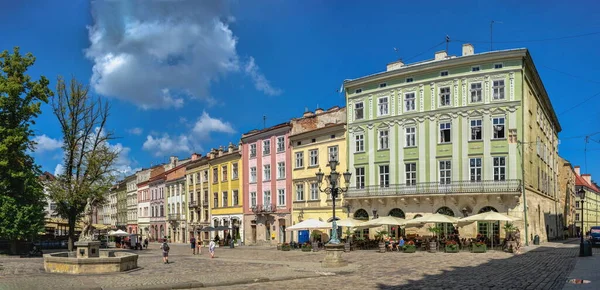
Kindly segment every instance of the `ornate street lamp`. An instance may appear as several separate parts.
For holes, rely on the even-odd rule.
[[[332,232],[331,238],[328,244],[340,244],[337,233],[337,225],[335,212],[336,208],[336,199],[340,194],[348,191],[348,187],[350,182],[351,174],[348,170],[343,173],[345,184],[343,188],[338,186],[340,174],[336,170],[337,165],[339,164],[335,157],[332,155],[329,162],[329,166],[331,170],[330,174],[326,176],[320,169],[316,174],[319,190],[328,194],[330,194],[333,202],[333,209]],[[324,189],[320,188],[325,176],[327,178],[328,186]]]
[[[581,257],[585,256],[584,251],[584,203],[586,191],[581,186],[578,192],[580,198],[581,214],[581,220],[580,241],[580,251],[579,256]]]

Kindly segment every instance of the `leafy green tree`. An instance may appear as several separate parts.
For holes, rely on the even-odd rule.
[[[31,125],[35,124],[34,120],[41,112],[41,103],[47,103],[52,92],[48,87],[49,81],[42,75],[38,81],[32,81],[30,76],[25,73],[35,62],[35,58],[30,52],[23,56],[19,51],[19,47],[15,47],[12,54],[5,50],[0,55],[0,200],[0,237],[11,240],[11,252],[15,254],[18,240],[30,238],[37,234],[44,227],[44,197],[43,188],[38,177],[40,172],[39,167],[35,165],[34,160],[27,152],[34,150],[35,142],[31,139],[34,135]]]
[[[78,220],[82,220],[85,226],[80,237],[82,239],[90,237],[91,218],[91,209],[100,205],[104,202],[103,193],[107,192],[116,179],[116,173],[113,166],[120,153],[116,148],[110,146],[108,142],[114,138],[113,133],[106,130],[106,124],[110,110],[109,104],[103,102],[101,98],[96,98],[89,95],[89,87],[80,83],[74,78],[67,84],[62,77],[58,77],[56,96],[52,101],[53,110],[59,122],[63,136],[64,165],[64,172],[58,175],[50,185],[48,190],[51,197],[57,204],[56,212],[68,221],[69,233],[69,251],[73,248],[75,225]]]

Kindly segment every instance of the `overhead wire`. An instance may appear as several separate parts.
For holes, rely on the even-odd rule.
[[[493,41],[493,43],[515,43],[536,42],[553,41],[558,40],[569,39],[583,37],[587,36],[600,34],[600,31],[596,31],[598,32],[593,32],[581,34],[551,38],[538,39],[524,40],[520,40],[498,41]],[[462,42],[467,43],[491,43],[491,41],[469,41],[454,39],[454,41]]]
[[[404,59],[404,61],[408,61],[422,55],[427,52],[430,51],[435,48],[447,42],[447,40],[445,40],[429,48],[428,49],[417,54],[408,58]]]

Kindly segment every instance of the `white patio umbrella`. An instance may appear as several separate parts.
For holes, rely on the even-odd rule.
[[[292,226],[286,228],[286,231],[305,230],[322,229],[331,228],[331,224],[314,219],[308,219],[306,220],[298,223]]]
[[[112,236],[113,232],[114,233],[116,232],[114,230],[110,230],[107,234],[110,236]]]
[[[119,237],[129,236],[130,234],[124,231],[119,229],[119,230],[116,231],[111,234],[110,235],[110,236],[114,236]]]
[[[417,226],[429,223],[452,223],[452,224],[456,223],[460,219],[450,216],[445,215],[438,213],[434,213],[436,214],[429,215],[406,221],[405,225],[408,226]]]
[[[373,227],[387,225],[404,225],[407,221],[404,219],[392,216],[383,216],[385,217],[381,217],[374,219],[370,220],[359,225],[358,227]]]
[[[493,211],[488,211],[486,212],[467,217],[459,219],[458,222],[459,226],[476,222],[488,222],[505,221],[509,222],[513,221],[520,220],[519,218],[506,215]],[[494,238],[492,233],[491,245],[493,250],[493,246]],[[489,224],[488,229],[489,231]]]
[[[365,221],[352,218],[349,218],[345,219],[336,221],[336,225],[339,226],[351,227],[355,227],[359,226],[365,222]]]

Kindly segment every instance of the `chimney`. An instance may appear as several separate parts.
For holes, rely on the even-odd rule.
[[[178,157],[174,156],[171,156],[170,159],[170,168],[172,168],[176,167],[178,161]]]
[[[401,60],[400,60],[387,64],[387,71],[390,71],[402,68],[404,65],[403,61]]]
[[[228,146],[228,153],[232,153],[234,149],[234,146],[231,141]]]
[[[324,110],[320,108],[318,108],[315,110],[315,114],[320,114],[324,112]]]
[[[195,153],[193,153],[191,157],[191,160],[194,161],[201,158],[201,154]]]
[[[583,174],[582,176],[585,181],[589,184],[591,185],[592,184],[591,181],[591,174]]]
[[[447,58],[447,53],[444,49],[444,51],[439,51],[435,53],[435,60],[443,60]]]
[[[303,117],[310,117],[314,115],[311,111],[307,111],[303,113]]]
[[[582,175],[580,173],[580,166],[575,166],[574,169],[577,176],[578,176]]]
[[[223,146],[220,146],[218,150],[218,155],[219,157],[223,155]]]
[[[462,49],[462,56],[466,56],[473,55],[474,53],[474,48],[472,44],[466,43],[467,44],[463,44]]]

